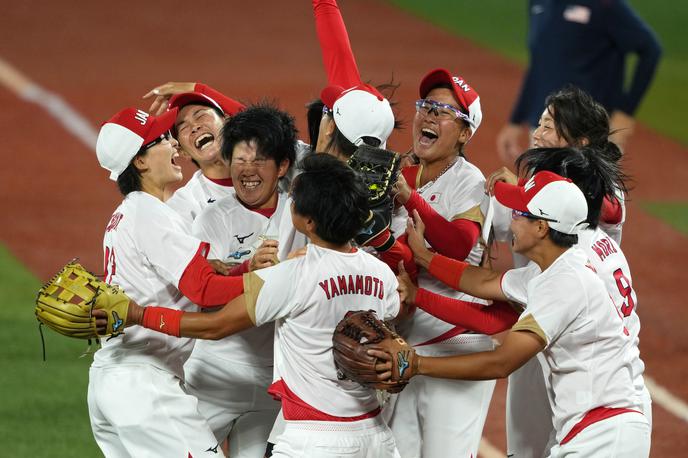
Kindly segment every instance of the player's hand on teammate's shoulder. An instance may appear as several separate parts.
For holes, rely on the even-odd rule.
[[[277,257],[278,249],[278,241],[271,239],[265,239],[261,245],[254,254],[249,264],[249,271],[252,271],[268,267],[275,265],[279,262]]]
[[[488,195],[493,196],[494,194],[494,187],[496,183],[500,181],[509,184],[516,185],[518,180],[517,176],[509,169],[503,166],[499,169],[488,176],[485,185],[485,190]]]
[[[168,82],[154,88],[143,96],[144,99],[155,97],[149,109],[149,113],[155,116],[162,114],[167,108],[169,100],[173,95],[188,92],[193,92],[196,84],[195,82]]]

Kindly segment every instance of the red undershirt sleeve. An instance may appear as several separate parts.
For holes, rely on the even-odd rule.
[[[622,207],[618,199],[614,198],[610,199],[607,195],[603,200],[600,219],[603,222],[607,224],[618,224],[621,222],[623,213],[622,211]]]
[[[480,233],[480,225],[476,222],[460,218],[450,222],[434,210],[417,192],[413,191],[405,206],[410,215],[414,209],[417,210],[426,227],[425,232],[425,238],[435,251],[449,257],[460,260],[465,260],[478,240]]]
[[[421,288],[416,293],[416,305],[428,313],[448,323],[484,334],[491,335],[510,329],[518,319],[519,315],[507,302],[496,301],[491,305],[487,306],[480,304],[451,298],[434,293]]]
[[[379,252],[380,258],[392,269],[395,274],[398,274],[398,266],[400,261],[403,261],[404,268],[414,282],[417,280],[418,268],[413,258],[413,253],[406,243],[407,234],[404,234],[396,239],[391,248],[383,252]]]
[[[243,293],[243,276],[225,276],[216,273],[202,254],[203,243],[199,250],[187,266],[179,281],[179,290],[190,300],[201,307],[213,307],[227,304],[228,302]]]
[[[208,96],[217,102],[227,115],[234,115],[245,108],[245,106],[239,102],[206,85],[201,83],[197,83],[194,88],[194,92],[199,92]]]
[[[338,85],[346,89],[361,84],[360,76],[351,47],[347,31],[338,6],[335,0],[313,0],[312,2],[316,25],[316,30],[321,49],[322,57],[328,80],[328,85]]]

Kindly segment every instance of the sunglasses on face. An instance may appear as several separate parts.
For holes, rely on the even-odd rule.
[[[160,143],[165,140],[169,140],[171,139],[171,135],[170,131],[167,131],[154,140],[145,145],[141,146],[141,150],[145,150],[150,148]]]
[[[523,217],[533,220],[542,220],[550,222],[558,222],[558,220],[553,219],[541,216],[538,216],[528,212],[525,212],[514,209],[512,209],[512,218]]]
[[[471,124],[472,124],[469,117],[458,109],[450,105],[441,103],[427,99],[418,99],[415,104],[417,112],[424,117],[432,113],[440,120],[452,120],[461,119]]]

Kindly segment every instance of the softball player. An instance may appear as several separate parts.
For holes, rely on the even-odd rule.
[[[228,120],[222,136],[222,153],[230,165],[235,192],[207,207],[194,221],[192,233],[197,237],[210,243],[210,257],[238,267],[236,274],[273,264],[276,253],[275,240],[281,230],[278,226],[283,213],[289,213],[286,194],[278,191],[278,182],[287,172],[294,160],[296,130],[291,116],[270,106],[250,106]],[[268,436],[280,407],[266,392],[272,381],[274,325],[266,324],[216,341],[198,340],[184,369],[188,391],[199,399],[199,411],[207,419],[218,442],[229,436],[229,455],[236,458],[263,456]]]
[[[179,310],[196,310],[192,302],[204,305],[223,304],[243,291],[243,286],[237,279],[215,275],[205,258],[209,245],[189,235],[184,219],[162,202],[166,186],[182,180],[181,169],[175,162],[178,156],[176,141],[168,135],[177,114],[176,108],[158,117],[130,107],[119,112],[102,126],[95,146],[100,164],[109,171],[125,198],[110,219],[104,235],[105,281],[118,285],[140,305],[160,304]],[[191,350],[191,341],[172,339],[137,327],[120,336],[105,340],[95,355],[89,374],[88,405],[94,437],[106,456],[217,456],[217,442],[203,417],[198,413],[196,398],[185,393],[181,385],[183,364]]]
[[[292,185],[294,203],[291,210],[294,225],[312,240],[305,255],[244,276],[245,293],[215,314],[188,313],[162,308],[141,308],[132,302],[130,313],[131,320],[155,331],[200,338],[218,338],[275,320],[275,354],[274,381],[269,392],[281,399],[286,426],[273,451],[273,456],[308,457],[313,456],[398,457],[393,435],[379,416],[380,407],[373,390],[350,381],[338,381],[331,350],[332,335],[337,323],[349,310],[372,309],[387,320],[402,316],[395,276],[385,264],[363,251],[352,248],[350,242],[368,216],[366,187],[354,172],[339,161],[327,155],[313,155],[303,160],[303,170]],[[161,317],[167,326],[159,327]],[[340,278],[348,279],[345,285],[341,283]]]
[[[497,300],[509,299],[527,302],[528,306],[500,347],[492,352],[446,358],[420,358],[418,366],[422,375],[465,379],[504,378],[536,354],[544,370],[548,396],[552,408],[556,442],[549,456],[622,456],[645,457],[649,454],[650,428],[642,412],[642,399],[634,384],[632,368],[639,363],[633,341],[603,283],[590,266],[585,253],[573,247],[577,240],[577,234],[588,216],[586,197],[573,183],[551,172],[537,172],[522,188],[498,182],[495,186],[496,197],[504,205],[513,209],[514,250],[534,261],[532,265],[502,274],[455,261],[444,262],[453,272],[454,282],[463,291]],[[423,245],[422,221],[417,217],[415,227],[409,222],[409,242],[418,247]],[[430,266],[438,261],[427,251],[417,259],[423,266]],[[390,365],[382,365],[379,370],[383,373]],[[527,280],[526,298],[521,297]]]
[[[416,209],[429,228],[425,236],[428,243],[437,251],[456,259],[465,260],[474,265],[480,265],[482,253],[478,240],[483,217],[481,206],[485,203],[484,178],[479,169],[466,160],[462,150],[480,124],[482,116],[478,93],[460,77],[452,76],[446,69],[436,69],[427,74],[420,84],[420,99],[416,104],[417,111],[413,122],[414,152],[420,160],[420,165],[405,168],[396,186],[397,200],[404,205],[392,221],[392,233],[403,235],[408,212]],[[390,416],[389,423],[404,457],[444,457],[449,449],[457,456],[476,456],[495,381],[463,381],[419,378],[413,380],[405,390],[399,394],[393,407],[385,414]],[[398,328],[420,355],[443,356],[491,350],[493,346],[491,338],[442,321],[419,309],[411,320]],[[426,270],[421,270],[417,280],[422,287],[444,295],[482,303],[482,301],[453,290],[432,277]],[[396,267],[398,259],[386,252],[381,255],[390,265]]]
[[[578,235],[579,241],[576,246],[584,251],[617,307],[632,340],[632,351],[639,355],[638,346],[639,321],[636,313],[637,299],[633,290],[630,270],[621,250],[613,240],[597,226],[601,211],[601,203],[605,195],[612,193],[622,185],[616,164],[607,162],[599,152],[591,148],[568,149],[537,149],[526,151],[517,162],[519,170],[527,170],[536,173],[544,170],[558,173],[571,179],[583,192],[587,199],[589,229],[581,230]],[[507,428],[509,443],[509,454],[516,457],[545,456],[553,444],[548,445],[553,429],[549,404],[543,401],[547,393],[541,367],[536,359],[532,359],[509,377]],[[444,298],[423,290],[416,291],[410,280],[404,279],[400,284],[400,289],[413,298],[416,305],[453,323],[462,325],[470,329],[481,329],[491,325],[490,333],[498,333],[510,328],[516,322],[517,316],[513,309],[496,304],[478,311],[464,304]],[[632,365],[634,386],[643,399],[643,412],[651,425],[651,401],[643,380],[644,364],[637,356]],[[433,260],[429,272],[447,283],[455,286],[450,269],[439,260]],[[527,280],[523,281],[519,295],[515,284],[511,284],[510,296],[513,300],[518,295],[518,302],[526,306]],[[421,244],[413,244],[414,253],[420,257],[432,256]],[[541,272],[532,262],[530,272],[534,276]]]
[[[605,109],[588,94],[577,87],[570,86],[547,97],[544,110],[541,116],[537,127],[532,133],[531,143],[534,147],[559,148],[570,146],[577,147],[591,146],[608,161],[615,163],[620,161],[622,154],[617,145],[609,140],[611,134],[608,114]],[[605,199],[599,225],[620,245],[623,225],[626,216],[624,202],[626,190],[623,186],[610,196]],[[516,177],[509,169],[503,167],[488,177],[488,192],[492,187],[495,181],[499,180],[514,184],[518,181]],[[508,218],[508,211],[504,211],[506,218]],[[505,235],[501,240],[507,240]]]
[[[177,190],[166,202],[171,207],[180,214],[190,223],[210,204],[232,193],[232,182],[229,166],[222,158],[220,152],[220,132],[226,119],[245,109],[244,105],[226,96],[206,85],[198,83],[174,83],[170,82],[159,86],[147,93],[143,98],[155,97],[150,109],[153,113],[162,112],[166,109],[178,109],[178,115],[175,121],[173,132],[181,147],[180,153],[191,160],[199,168],[184,186]]]

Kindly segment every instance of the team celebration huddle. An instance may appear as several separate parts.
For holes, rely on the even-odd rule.
[[[317,99],[307,104],[308,137],[300,141],[293,116],[271,102],[244,104],[204,84],[172,82],[156,86],[144,96],[150,108],[124,108],[102,124],[97,141],[97,159],[124,197],[104,226],[104,277],[92,275],[75,261],[64,267],[37,295],[36,316],[42,323],[67,336],[101,339],[90,370],[87,400],[93,436],[105,457],[401,457],[405,458],[476,457],[496,379],[508,378],[506,427],[509,457],[648,457],[652,416],[639,349],[638,299],[621,245],[627,191],[619,147],[611,141],[609,112],[586,92],[572,85],[548,94],[528,148],[508,168],[482,171],[467,159],[483,118],[478,81],[466,81],[458,68],[431,68],[417,85],[419,100],[394,100],[394,85],[365,82],[361,77],[336,0],[312,0],[315,25],[328,80]],[[415,104],[408,152],[397,154],[386,147],[397,126],[394,104]],[[511,247],[514,263],[509,271],[492,270],[490,251],[497,241]],[[180,158],[190,159],[199,169],[190,177],[183,177]]]

